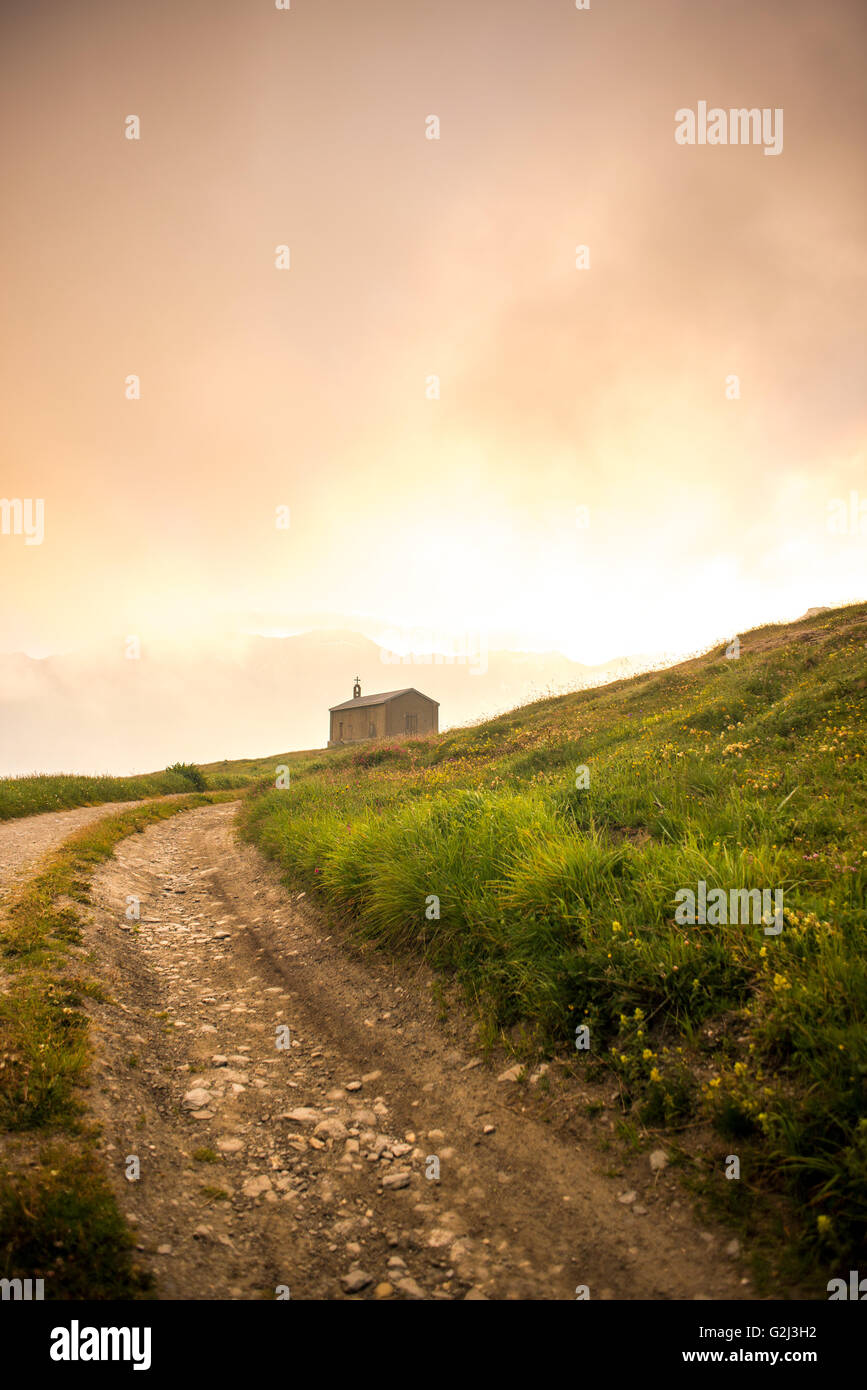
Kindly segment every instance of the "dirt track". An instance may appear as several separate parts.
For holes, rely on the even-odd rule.
[[[94,806],[47,813],[0,822],[0,895],[33,873],[40,859],[77,830],[107,815],[141,805],[141,800],[121,803],[106,803]]]
[[[458,1008],[445,1023],[432,1001],[429,976],[350,949],[304,900],[287,894],[273,868],[233,834],[234,804],[189,812],[128,838],[94,878],[94,917],[86,932],[89,972],[101,977],[111,1001],[94,1007],[95,1058],[90,1102],[103,1128],[103,1148],[120,1204],[138,1226],[141,1253],[164,1299],[274,1297],[277,1286],[288,1286],[292,1298],[395,1297],[574,1299],[577,1285],[588,1285],[591,1298],[752,1297],[743,1269],[725,1254],[727,1232],[697,1228],[671,1170],[652,1175],[645,1152],[623,1166],[619,1151],[602,1152],[617,1111],[587,1119],[576,1082],[555,1065],[537,1087],[499,1081],[478,1056],[469,1022]],[[141,899],[141,922],[131,925],[124,917],[129,894]],[[141,1160],[139,1181],[123,1176],[130,1154]],[[277,1028],[290,1028],[291,1047],[277,1048]]]

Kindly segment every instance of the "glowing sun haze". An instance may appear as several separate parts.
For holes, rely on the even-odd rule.
[[[252,624],[290,627],[297,613],[368,613],[390,627],[495,631],[516,648],[557,649],[587,663],[648,649],[681,651],[755,623],[865,596],[865,537],[828,531],[829,503],[866,489],[864,420],[865,182],[864,8],[862,4],[639,2],[455,2],[294,0],[291,10],[214,0],[51,4],[32,0],[1,15],[4,332],[0,378],[6,442],[0,496],[45,499],[45,543],[0,535],[0,650],[47,654],[138,632],[195,644]],[[784,151],[767,159],[759,147],[683,147],[674,141],[676,110],[697,105],[784,109]],[[140,116],[141,139],[124,138],[127,115]],[[278,245],[291,247],[291,269],[274,268]],[[140,376],[141,400],[125,399],[128,375]],[[429,114],[440,117],[440,140],[424,138]],[[290,529],[276,529],[277,506],[291,508]],[[589,269],[576,269],[576,245],[589,247]],[[726,398],[729,376],[739,377],[740,399]],[[425,395],[435,374],[441,399]]]

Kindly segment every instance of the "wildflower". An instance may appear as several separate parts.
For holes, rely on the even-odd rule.
[[[642,1059],[646,1061],[652,1058],[654,1054],[651,1049],[645,1048],[642,1053]]]
[[[658,1068],[653,1067],[650,1072],[650,1080],[653,1082],[660,1082],[662,1078]]]

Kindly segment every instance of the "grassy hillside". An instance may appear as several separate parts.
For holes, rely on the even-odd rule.
[[[225,760],[201,765],[201,770],[209,780],[221,777],[239,777],[251,782],[264,778],[273,778],[278,767],[282,765],[291,766],[299,762],[304,762],[313,757],[319,757],[325,750],[316,749],[281,753],[253,758],[236,760]]]
[[[244,787],[254,779],[243,772],[205,772],[199,778],[193,765],[176,764],[174,768],[164,772],[122,777],[58,774],[34,775],[0,779],[0,821],[51,811],[114,802],[123,802],[200,790],[216,790]]]
[[[867,687],[867,605],[744,634],[737,659],[720,650],[680,666],[522,708],[475,728],[293,760],[289,787],[276,791],[272,772],[243,810],[247,834],[283,866],[288,878],[349,918],[358,934],[391,950],[423,953],[434,966],[459,978],[478,1005],[489,1033],[525,1023],[544,1047],[567,1047],[581,1070],[613,1069],[639,1126],[706,1131],[709,1183],[734,1216],[747,1219],[757,1194],[810,1259],[848,1258],[867,1235],[867,866],[864,710]],[[769,935],[761,922],[687,925],[676,921],[677,893],[721,889],[783,890],[783,930]],[[741,1181],[722,1177],[728,1153],[741,1158]],[[575,1051],[576,1027],[589,1026],[589,1051]]]

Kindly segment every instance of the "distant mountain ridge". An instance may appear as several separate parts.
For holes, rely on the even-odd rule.
[[[285,637],[244,636],[198,650],[143,643],[139,659],[126,659],[123,638],[99,650],[34,659],[20,653],[0,656],[0,776],[43,771],[125,774],[162,768],[176,759],[206,762],[251,756],[265,748],[304,749],[326,745],[329,707],[351,696],[353,678],[359,674],[364,694],[412,685],[440,701],[440,728],[477,721],[498,711],[581,685],[632,673],[640,658],[587,667],[556,652],[468,651],[453,658],[435,654],[398,655],[356,631],[326,628]]]

